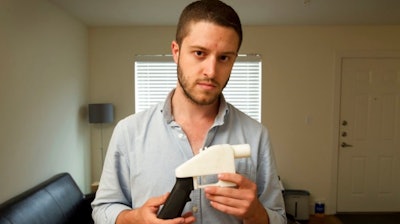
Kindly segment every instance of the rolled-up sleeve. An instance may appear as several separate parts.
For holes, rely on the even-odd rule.
[[[127,156],[126,149],[128,143],[126,134],[127,132],[123,130],[127,127],[121,122],[119,122],[114,130],[113,134],[110,141],[100,181],[99,188],[96,193],[95,199],[92,203],[93,213],[92,211],[92,216],[95,222],[99,224],[114,224],[119,213],[124,210],[131,209],[131,203],[129,177],[129,164],[126,157]]]
[[[268,132],[265,127],[262,138],[265,142],[260,145],[264,149],[260,149],[260,154],[258,160],[259,168],[258,166],[257,181],[259,197],[261,202],[264,206],[269,216],[270,223],[277,224],[283,224],[287,223],[287,221],[284,207],[283,195],[280,187],[278,175],[275,162],[274,154],[269,140]]]

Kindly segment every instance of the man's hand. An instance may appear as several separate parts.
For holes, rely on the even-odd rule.
[[[125,210],[120,213],[117,218],[116,224],[159,224],[157,223],[164,224],[187,224],[194,223],[195,219],[191,213],[188,213],[180,217],[173,219],[165,220],[157,218],[157,213],[161,205],[165,203],[165,202],[168,197],[169,193],[162,196],[151,198],[141,207],[136,209],[130,210]]]
[[[236,184],[238,186],[235,188],[223,187],[207,187],[205,190],[206,196],[210,201],[211,205],[216,209],[222,212],[233,215],[241,219],[246,223],[250,223],[254,224],[259,223],[269,223],[268,215],[265,209],[260,202],[257,197],[257,188],[256,184],[251,181],[243,176],[238,174],[224,173],[217,176],[221,180],[228,181]]]

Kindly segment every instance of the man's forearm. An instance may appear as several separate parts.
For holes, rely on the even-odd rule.
[[[263,207],[261,203],[259,203],[259,205],[256,210],[252,216],[244,220],[243,221],[244,224],[269,224],[269,219],[268,214],[264,207]]]
[[[123,224],[127,223],[132,222],[131,218],[135,217],[136,216],[132,213],[136,212],[133,210],[123,210],[117,217],[117,218],[115,223],[118,224]]]

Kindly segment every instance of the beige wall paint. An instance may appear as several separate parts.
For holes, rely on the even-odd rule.
[[[140,54],[168,54],[171,42],[174,38],[174,28],[170,27],[142,27],[138,28],[122,27],[112,27],[108,28],[89,28],[89,45],[90,91],[89,98],[91,103],[101,103],[110,102],[114,104],[115,108],[115,123],[103,125],[103,134],[104,138],[103,143],[104,147],[107,147],[113,129],[117,121],[133,113],[134,109],[134,56]],[[101,171],[100,134],[100,127],[93,125],[91,134],[92,150],[92,177],[94,181],[99,180]]]
[[[337,66],[337,57],[345,52],[352,52],[353,56],[357,55],[361,56],[368,52],[400,51],[400,26],[330,26],[324,27],[310,26],[306,27],[254,27],[247,29],[248,39],[252,40],[245,43],[244,49],[251,52],[260,50],[264,60],[263,99],[263,123],[269,127],[276,153],[280,173],[286,187],[294,189],[308,189],[311,194],[311,202],[320,199],[326,201],[328,212],[333,213],[336,209],[336,183],[337,155],[338,151],[336,141],[337,134],[338,116],[334,111],[338,77]]]
[[[85,117],[85,108],[87,103],[88,91],[87,28],[81,23],[69,16],[63,11],[46,0],[32,0],[28,1],[14,0],[1,0],[0,6],[0,136],[0,203],[5,200],[19,193],[60,172],[69,172],[84,192],[88,192],[90,188],[90,165],[89,126]]]
[[[335,213],[336,156],[337,152],[335,141],[337,116],[335,106],[337,71],[337,55],[344,51],[400,51],[400,26],[265,26],[261,27],[244,27],[244,40],[241,53],[258,53],[262,55],[263,62],[262,121],[269,128],[277,160],[279,172],[286,188],[308,190],[311,194],[311,204],[316,198],[325,200],[328,213]],[[120,119],[134,112],[134,54],[170,54],[170,43],[174,39],[175,27],[101,27],[89,29],[90,100],[94,102],[112,102],[116,109],[116,120]],[[100,168],[96,161],[100,161],[98,146],[98,133],[92,132],[93,171],[92,178],[95,180],[99,178]],[[105,127],[105,142],[109,140],[115,124]]]

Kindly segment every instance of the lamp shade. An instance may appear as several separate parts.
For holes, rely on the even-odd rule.
[[[89,115],[89,123],[109,123],[113,122],[114,118],[114,109],[112,104],[110,103],[103,103],[101,104],[90,104],[88,105]]]

